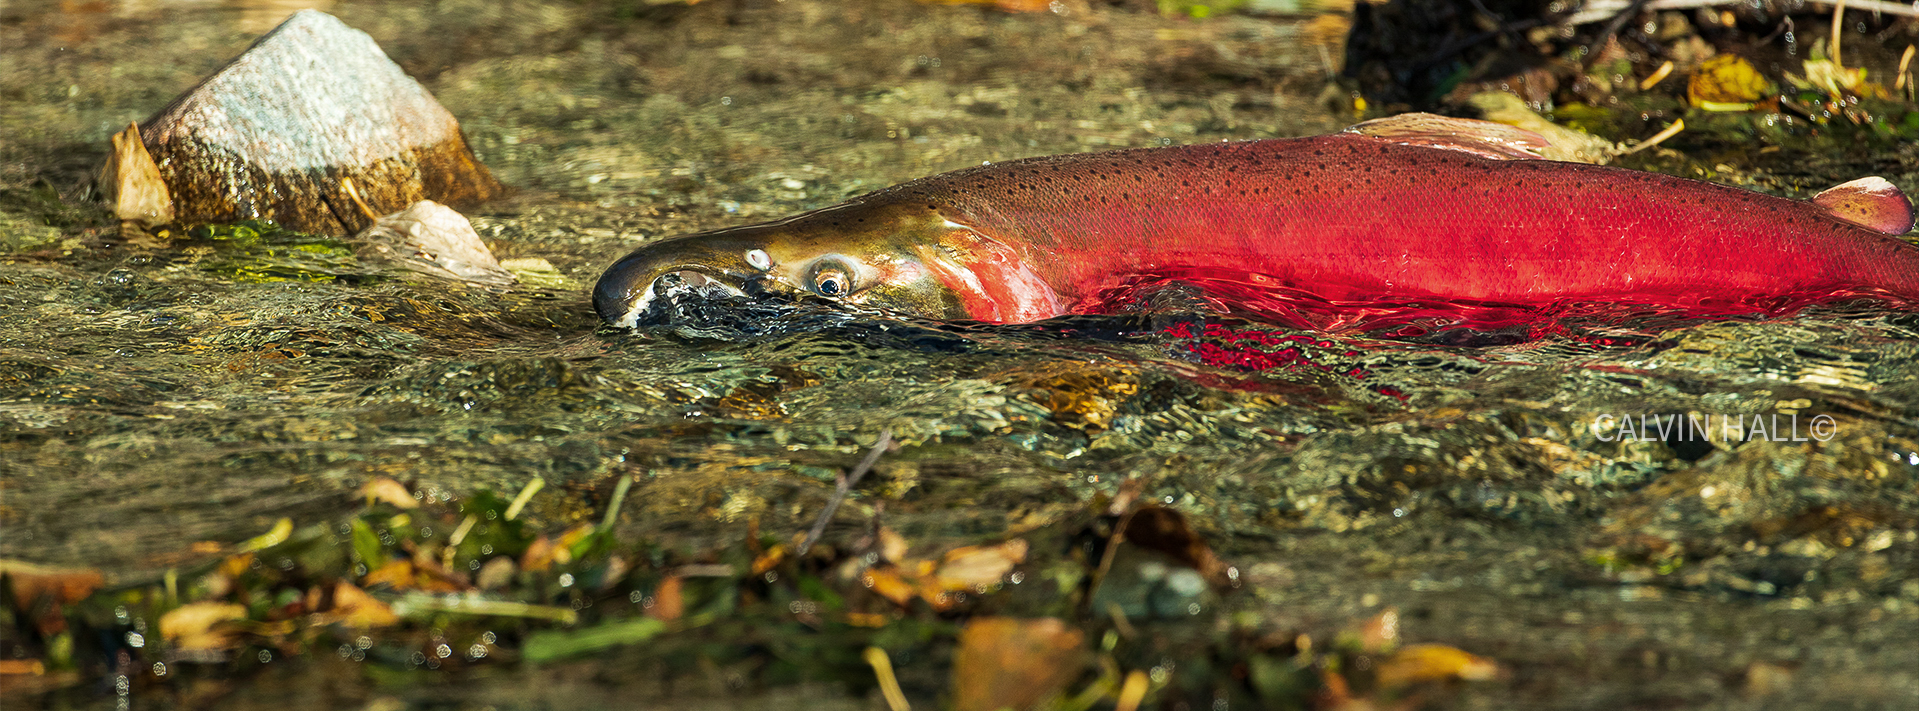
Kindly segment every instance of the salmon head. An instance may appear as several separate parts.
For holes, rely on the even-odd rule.
[[[967,229],[942,217],[939,210],[926,204],[876,203],[857,200],[772,222],[685,235],[641,246],[608,268],[594,290],[596,312],[608,323],[628,327],[669,322],[676,301],[726,299],[797,301],[823,300],[851,306],[935,319],[968,319],[962,300],[937,273],[950,270],[947,245]]]

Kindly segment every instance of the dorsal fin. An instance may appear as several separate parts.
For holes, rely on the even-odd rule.
[[[1486,121],[1448,117],[1424,113],[1408,113],[1368,121],[1349,127],[1345,131],[1389,141],[1393,143],[1459,151],[1491,159],[1506,160],[1543,158],[1541,151],[1551,145],[1545,138],[1536,133],[1508,125]]]
[[[1914,206],[1897,187],[1881,177],[1866,177],[1835,186],[1814,196],[1812,202],[1827,210],[1834,217],[1889,235],[1902,235],[1914,226]]]

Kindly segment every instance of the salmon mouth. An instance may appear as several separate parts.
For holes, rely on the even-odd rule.
[[[681,265],[658,272],[648,281],[603,279],[596,289],[594,297],[596,312],[607,322],[620,327],[633,328],[645,325],[659,325],[682,320],[681,313],[694,305],[733,303],[749,299],[745,283],[738,284],[730,283],[738,280],[700,265]]]

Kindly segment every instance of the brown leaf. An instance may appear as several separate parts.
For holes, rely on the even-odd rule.
[[[520,568],[527,571],[537,572],[549,569],[555,561],[556,553],[560,549],[551,539],[543,535],[533,541],[524,552],[520,561]]]
[[[126,130],[112,136],[113,150],[101,176],[101,190],[112,203],[116,217],[123,221],[132,221],[148,227],[164,225],[174,221],[173,204],[169,191],[162,179],[154,160],[145,147],[137,124],[130,124]]]
[[[563,565],[573,561],[571,548],[595,530],[594,525],[583,523],[563,532],[557,540],[542,536],[534,541],[522,556],[521,569],[529,571],[545,571],[553,565]]]
[[[1396,608],[1387,608],[1361,625],[1358,631],[1358,647],[1367,654],[1382,654],[1393,650],[1399,643],[1399,618]]]
[[[665,621],[673,621],[679,619],[684,613],[683,578],[675,575],[661,581],[653,595],[654,605],[645,612],[648,616]]]
[[[1217,587],[1228,587],[1231,583],[1227,565],[1216,557],[1203,538],[1189,526],[1182,515],[1173,509],[1156,506],[1145,506],[1135,512],[1124,534],[1129,543],[1170,555],[1180,562],[1198,571]]]
[[[179,650],[223,650],[238,646],[238,633],[228,624],[245,620],[247,612],[243,605],[213,602],[199,602],[185,605],[163,614],[159,622],[161,636]]]
[[[104,585],[104,576],[99,571],[88,568],[65,568],[40,565],[16,560],[0,559],[0,575],[4,575],[10,582],[14,598],[24,606],[44,596],[49,597],[56,603],[70,603],[79,601]]]
[[[939,585],[947,590],[966,590],[983,588],[999,584],[1014,567],[1025,560],[1030,545],[1023,539],[1013,539],[996,545],[960,547],[947,552],[934,575]]]
[[[959,711],[995,711],[999,709],[1028,709],[1063,690],[1083,672],[1086,658],[1083,633],[1054,618],[1028,619],[985,617],[971,620],[961,632],[953,668],[954,707]]]
[[[1749,698],[1762,697],[1792,688],[1794,671],[1789,667],[1763,662],[1753,662],[1746,668],[1741,689],[1742,693]]]

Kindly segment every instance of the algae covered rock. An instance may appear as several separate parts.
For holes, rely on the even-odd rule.
[[[453,117],[419,84],[387,57],[370,36],[321,11],[299,12],[257,41],[248,50],[148,121],[141,132],[173,197],[176,221],[185,224],[223,223],[266,218],[298,231],[338,235],[351,234],[373,222],[355,202],[355,192],[377,215],[398,210],[423,199],[466,207],[500,195],[504,189],[474,157]]]

